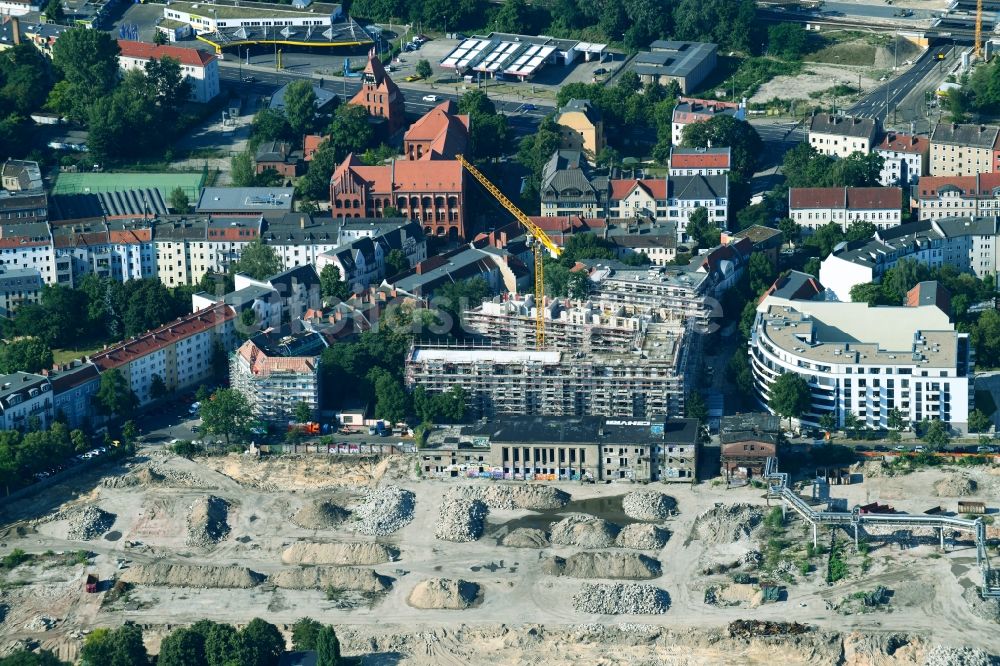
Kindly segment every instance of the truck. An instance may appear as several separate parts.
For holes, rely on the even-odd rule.
[[[85,591],[88,593],[95,593],[98,591],[99,577],[95,574],[87,574],[85,582]]]

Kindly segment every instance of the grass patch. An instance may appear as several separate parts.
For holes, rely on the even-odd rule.
[[[888,37],[853,31],[843,31],[823,34],[813,41],[815,48],[812,52],[805,54],[803,58],[805,62],[855,66],[874,66],[877,48],[892,42]]]
[[[842,544],[834,543],[831,550],[828,562],[827,583],[833,583],[845,578],[848,574],[848,567],[844,557]]]
[[[0,560],[0,567],[10,570],[15,568],[21,564],[30,560],[34,557],[21,549],[15,548],[1,559]]]
[[[103,349],[103,345],[94,347],[84,346],[77,350],[71,349],[53,349],[53,362],[56,364],[65,364],[85,356],[90,356]]]
[[[762,85],[781,75],[795,75],[802,71],[802,63],[796,62],[789,62],[767,57],[752,57],[744,59],[728,77],[713,88],[711,92],[723,91],[734,99],[738,99],[742,97],[752,97]]]
[[[857,94],[859,91],[856,87],[844,84],[838,84],[825,90],[810,92],[808,96],[812,99],[818,99],[825,96],[840,97],[845,97]]]

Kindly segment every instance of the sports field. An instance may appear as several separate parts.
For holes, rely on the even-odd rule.
[[[181,187],[192,201],[196,201],[205,178],[204,173],[184,173],[172,172],[150,173],[100,173],[85,172],[81,173],[59,173],[52,191],[53,195],[87,193],[114,192],[134,189],[155,188],[160,190],[166,198],[175,187]]]

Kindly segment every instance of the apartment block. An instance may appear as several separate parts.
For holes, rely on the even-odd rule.
[[[406,258],[411,268],[427,259],[427,243],[420,223],[403,220],[391,220],[383,218],[380,226],[371,234],[352,239],[336,245],[318,256],[314,262],[318,272],[328,265],[334,265],[339,271],[342,279],[354,290],[362,290],[373,284],[380,284],[385,278],[393,276],[387,274],[386,257],[394,250],[399,250]]]
[[[20,371],[0,376],[0,429],[25,431],[32,425],[33,419],[37,419],[39,428],[48,428],[54,417],[52,392],[48,377]]]
[[[930,140],[929,173],[933,176],[971,176],[976,174],[1000,171],[998,167],[1000,163],[1000,125],[940,123],[934,129]]]
[[[885,186],[896,185],[914,185],[923,176],[927,174],[929,167],[930,142],[927,137],[894,132],[887,132],[880,143],[875,147],[875,153],[883,158],[883,167],[880,177],[880,183]]]
[[[37,269],[14,269],[0,272],[0,317],[12,317],[21,306],[27,304],[34,304],[39,302],[44,284],[40,274]]]
[[[257,333],[240,346],[230,361],[230,382],[232,387],[242,392],[248,398],[257,419],[272,423],[286,423],[293,419],[297,405],[305,401],[313,414],[319,413],[320,401],[319,357],[326,345],[322,335],[307,331],[291,334],[275,331]]]
[[[592,161],[604,147],[605,141],[603,120],[599,110],[589,100],[571,99],[567,104],[558,110],[555,121],[559,128],[561,140],[560,149],[582,151]]]
[[[810,120],[808,136],[809,145],[821,154],[837,157],[846,158],[856,151],[866,155],[874,148],[881,131],[880,124],[877,119],[838,115],[826,113],[814,113]]]
[[[729,147],[697,147],[693,148],[671,147],[668,170],[668,176],[691,176],[695,175],[708,176],[728,174],[731,169],[731,151]]]
[[[220,93],[220,86],[218,62],[219,57],[207,51],[182,47],[150,44],[136,41],[118,40],[120,50],[119,65],[124,72],[134,69],[144,71],[150,61],[169,57],[179,63],[182,77],[190,84],[190,100],[206,104]]]
[[[919,220],[947,218],[961,216],[979,217],[1000,215],[1000,173],[982,173],[968,176],[928,176],[921,179],[913,191],[918,204]]]
[[[870,222],[878,229],[885,229],[897,226],[901,223],[903,201],[901,187],[845,187],[841,188],[790,188],[789,193],[789,216],[808,233],[831,222],[837,223],[845,232],[852,224],[859,222]]]
[[[609,184],[608,177],[594,174],[586,160],[582,150],[556,150],[543,168],[540,192],[541,198],[541,215],[547,217],[569,216],[592,217],[605,217]]]
[[[70,428],[86,428],[91,422],[94,411],[93,399],[99,387],[100,375],[95,363],[75,360],[69,363],[54,366],[51,370],[42,370],[41,374],[48,376],[53,393],[53,412],[57,418],[64,420]]]
[[[738,103],[680,97],[672,115],[672,145],[677,146],[682,145],[684,128],[690,124],[707,121],[719,115],[727,115],[739,120],[746,120],[746,104],[745,100]]]

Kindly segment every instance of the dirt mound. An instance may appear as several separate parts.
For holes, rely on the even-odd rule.
[[[216,496],[209,496],[198,500],[192,506],[188,521],[188,545],[204,547],[212,546],[223,540],[229,534],[230,528],[227,521],[230,504],[225,500]]]
[[[577,553],[567,558],[553,557],[544,561],[542,565],[543,572],[550,575],[589,579],[622,579],[637,580],[655,578],[661,575],[661,566],[659,561],[645,555],[636,553],[604,551]]]
[[[989,621],[1000,623],[1000,599],[990,598],[984,599],[980,594],[978,588],[971,587],[964,590],[962,596],[970,606],[971,610],[976,616]]]
[[[544,531],[533,528],[516,528],[506,535],[501,541],[501,545],[509,547],[520,548],[545,548],[549,546],[549,542]]]
[[[326,529],[335,528],[350,516],[350,511],[330,501],[324,500],[314,500],[304,506],[291,517],[291,521],[300,527],[307,529]]]
[[[974,494],[978,489],[978,485],[975,480],[963,475],[954,474],[956,475],[950,475],[934,483],[934,495],[941,497],[962,497]]]
[[[669,536],[669,532],[652,524],[636,523],[625,526],[616,537],[616,546],[623,548],[642,550],[658,550],[664,547]]]
[[[669,518],[676,509],[676,500],[657,491],[649,490],[637,490],[624,495],[622,502],[622,508],[626,515],[637,520],[650,521],[659,521]]]
[[[445,609],[460,610],[469,608],[481,602],[481,589],[478,584],[458,579],[435,578],[422,581],[415,586],[407,599],[407,603],[415,608],[426,609]]]
[[[269,577],[269,581],[279,588],[296,589],[302,590],[313,589],[324,591],[330,588],[337,590],[352,590],[370,592],[382,592],[391,588],[391,581],[370,569],[350,567],[301,567],[295,569],[283,570]]]
[[[633,583],[628,584],[616,583],[614,584],[584,584],[580,591],[573,598],[573,606],[579,612],[605,614],[663,614],[669,609],[670,597],[664,590],[649,585]]]
[[[379,462],[368,456],[337,456],[287,455],[256,458],[245,457],[239,454],[198,458],[199,464],[222,474],[245,486],[252,487],[268,492],[287,492],[295,490],[325,488],[330,487],[367,485],[381,477],[391,462],[398,459],[408,460],[405,456],[390,456]]]
[[[264,575],[243,567],[199,566],[175,564],[158,563],[154,564],[136,564],[131,566],[122,573],[120,580],[134,584],[167,587],[214,588],[231,588],[246,589],[254,587],[267,579]]]
[[[479,500],[473,500],[461,498],[446,498],[442,504],[440,511],[440,517],[436,527],[435,534],[437,539],[456,542],[469,542],[478,540],[483,534],[486,518],[489,511],[485,503]]]
[[[561,520],[552,524],[550,531],[550,539],[551,543],[560,545],[575,546],[582,548],[607,548],[615,545],[615,540],[620,530],[618,526],[603,519],[593,517],[586,514],[572,514]]]
[[[761,525],[764,515],[760,507],[747,504],[734,504],[715,507],[704,512],[698,516],[692,529],[692,538],[712,544],[727,544],[749,538]]]
[[[507,510],[514,509],[549,510],[561,508],[569,502],[571,497],[568,493],[553,487],[542,485],[525,485],[492,483],[487,485],[469,485],[457,487],[449,493],[449,497],[460,497],[468,499],[477,499],[483,502],[491,509]]]
[[[104,478],[102,483],[105,487],[114,488],[121,488],[144,487],[156,484],[161,483],[165,480],[165,476],[147,465],[120,476]]]
[[[356,526],[357,531],[371,536],[384,536],[394,533],[412,521],[415,502],[415,497],[412,492],[392,485],[381,488],[373,489],[367,492],[361,504],[355,508],[354,515],[359,521]]]
[[[343,566],[379,564],[394,561],[398,556],[398,551],[382,544],[370,543],[338,543],[330,544],[299,542],[292,545],[282,553],[282,561],[286,564],[305,564]]]
[[[90,540],[98,538],[111,529],[116,519],[116,515],[105,511],[95,506],[88,506],[74,513],[69,516],[69,524],[66,535],[69,540]]]

